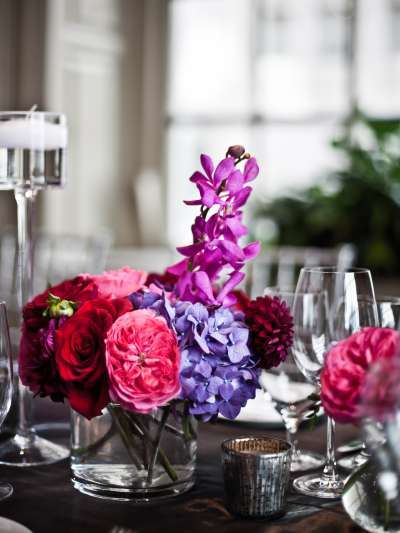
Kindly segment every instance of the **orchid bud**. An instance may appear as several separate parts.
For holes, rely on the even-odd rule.
[[[243,146],[239,145],[234,145],[230,147],[229,147],[227,152],[226,155],[229,156],[236,158],[234,159],[238,159],[245,153],[245,149]]]

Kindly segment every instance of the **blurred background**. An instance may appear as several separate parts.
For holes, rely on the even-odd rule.
[[[261,170],[247,215],[252,237],[262,240],[263,251],[252,277],[252,292],[258,292],[269,283],[292,284],[295,264],[334,262],[370,267],[381,292],[396,293],[400,257],[400,0],[0,0],[0,110],[27,110],[36,103],[40,110],[65,111],[69,122],[68,185],[64,191],[46,191],[39,195],[35,224],[46,234],[47,249],[55,234],[64,251],[61,268],[47,262],[47,282],[55,282],[73,249],[82,258],[83,249],[90,257],[84,265],[72,263],[70,271],[124,266],[160,270],[175,259],[174,246],[188,243],[194,211],[181,202],[196,195],[188,178],[199,165],[199,153],[206,152],[216,159],[222,158],[229,144],[243,144],[259,161]],[[17,220],[12,195],[0,193],[0,219],[3,247]]]

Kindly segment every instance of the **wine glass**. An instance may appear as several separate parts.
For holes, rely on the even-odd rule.
[[[393,296],[382,296],[376,298],[380,328],[388,328],[396,330],[400,330],[400,298]],[[370,455],[366,450],[364,443],[362,450],[358,453],[354,455],[343,457],[338,461],[338,465],[345,470],[352,471],[361,466],[370,459]]]
[[[298,472],[312,470],[322,466],[325,461],[324,457],[312,451],[299,449],[296,436],[300,423],[308,417],[312,403],[308,396],[316,392],[316,385],[308,382],[295,363],[292,352],[289,351],[287,358],[277,367],[262,371],[260,383],[263,388],[270,396],[275,407],[280,414],[285,425],[288,441],[292,446],[291,472]],[[294,302],[294,291],[289,289],[282,289],[278,287],[266,287],[264,295],[281,298],[291,310]]]
[[[377,302],[378,312],[379,317],[380,327],[384,328],[388,328],[400,331],[400,298],[393,296],[380,296],[376,298]]]
[[[357,268],[342,270],[332,267],[306,267],[301,270],[298,282],[293,306],[294,328],[294,340],[293,353],[297,364],[306,378],[319,387],[321,373],[326,355],[334,345],[364,327],[379,325],[377,308],[370,270]],[[295,489],[300,493],[321,498],[339,498],[343,492],[344,480],[337,470],[334,445],[334,421],[327,417],[327,443],[326,462],[322,473],[314,473],[299,477],[293,483]]]
[[[11,345],[8,322],[6,310],[6,306],[4,302],[0,302],[0,427],[3,422],[11,406],[12,394],[13,373]],[[12,494],[13,490],[12,486],[8,483],[4,482],[0,482],[0,500],[6,499],[8,497]]]

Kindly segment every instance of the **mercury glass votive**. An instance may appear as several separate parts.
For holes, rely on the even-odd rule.
[[[222,462],[225,491],[225,503],[227,508],[232,514],[250,518],[277,517],[284,514],[290,475],[291,451],[291,445],[286,441],[274,438],[264,437],[240,437],[224,441],[221,446],[222,450]]]

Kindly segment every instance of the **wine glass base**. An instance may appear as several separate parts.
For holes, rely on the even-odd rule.
[[[70,454],[69,450],[65,447],[54,443],[46,439],[39,437],[33,433],[28,437],[23,437],[17,434],[0,446],[0,464],[11,466],[22,467],[38,466],[57,462],[67,458]]]
[[[355,455],[343,457],[337,461],[338,466],[345,470],[350,472],[355,470],[365,464],[369,460],[369,456],[365,453],[362,452]]]
[[[4,500],[11,496],[13,493],[13,486],[6,482],[0,482],[0,501]]]
[[[342,496],[344,487],[344,478],[337,473],[333,481],[319,472],[316,473],[310,474],[296,478],[293,482],[293,486],[296,491],[302,494],[313,497],[325,499],[338,499]]]
[[[300,449],[292,459],[290,471],[293,472],[303,472],[316,469],[322,467],[325,463],[325,458],[321,455],[317,453],[312,452],[308,450],[302,450]]]
[[[70,422],[44,422],[46,423],[34,424],[33,427],[34,431],[39,434],[42,433],[46,434],[46,436],[50,436],[50,433],[67,434],[69,435],[71,426]]]

